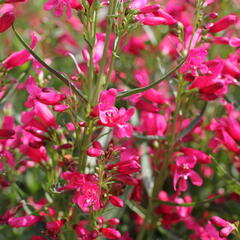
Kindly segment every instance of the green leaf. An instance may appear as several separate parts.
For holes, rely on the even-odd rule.
[[[152,141],[153,140],[163,140],[167,138],[164,136],[149,135],[142,135],[134,134],[134,137],[142,140]]]
[[[201,120],[206,110],[207,106],[207,102],[205,102],[203,107],[202,107],[201,111],[197,117],[191,122],[190,123],[180,134],[178,138],[179,139],[181,139],[191,132],[197,125]]]
[[[120,92],[117,97],[117,101],[118,100],[121,98],[126,97],[139,93],[146,91],[152,88],[163,81],[167,78],[173,73],[179,69],[184,63],[186,59],[186,57],[182,59],[179,64],[167,73],[162,76],[159,80],[153,82],[147,86],[139,88],[132,89],[127,91]]]
[[[142,145],[142,149],[141,166],[142,167],[141,169],[142,177],[144,185],[149,197],[151,197],[154,184],[154,180],[153,175],[151,164],[149,159],[149,155],[147,153],[147,144],[145,143],[143,144]]]

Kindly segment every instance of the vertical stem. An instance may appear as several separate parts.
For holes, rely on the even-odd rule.
[[[96,85],[96,89],[92,99],[93,106],[94,105],[97,103],[97,100],[101,91],[101,88],[104,83],[102,79],[104,74],[104,69],[107,62],[107,54],[109,46],[112,29],[113,22],[112,20],[112,16],[114,13],[114,11],[116,3],[117,0],[110,1],[110,3],[107,18],[107,26],[105,42],[102,59],[101,58],[100,65],[100,70],[97,81]]]
[[[168,151],[166,154],[161,170],[157,174],[155,178],[152,196],[149,200],[147,211],[147,213],[145,217],[143,225],[138,235],[137,240],[141,240],[146,239],[150,240],[152,237],[156,228],[158,218],[156,217],[154,213],[155,203],[157,201],[157,197],[159,192],[163,187],[168,175],[168,164],[171,158],[174,151],[174,146],[176,138],[176,131],[178,118],[182,100],[181,99],[182,94],[184,90],[183,85],[182,79],[180,79],[179,84],[179,89],[177,93],[176,103],[176,107],[174,113],[172,128],[172,130],[168,138],[169,139],[168,146]],[[148,230],[148,234],[147,238],[143,238],[145,237],[146,229],[146,227],[149,221],[150,219],[150,229]]]

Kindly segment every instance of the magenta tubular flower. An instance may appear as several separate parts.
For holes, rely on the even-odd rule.
[[[16,132],[12,129],[0,129],[0,139],[11,139],[15,133]]]
[[[62,227],[65,224],[66,220],[64,219],[60,219],[62,220],[58,220],[51,222],[47,222],[46,227],[47,231],[46,231],[48,236],[53,236],[51,237],[56,238],[60,232]]]
[[[111,203],[111,204],[120,208],[123,208],[124,204],[123,200],[115,196],[111,195],[109,198],[109,200]]]
[[[121,233],[115,229],[113,228],[102,228],[101,231],[103,235],[109,239],[119,239],[121,237]]]
[[[13,217],[8,220],[8,225],[15,228],[25,227],[29,227],[32,226],[43,219],[41,216],[24,216],[20,217]]]
[[[217,216],[212,216],[214,217],[210,217],[212,218],[210,219],[213,224],[219,227],[223,227],[222,228],[219,232],[219,236],[222,237],[228,237],[235,228],[235,226],[229,222]]]
[[[34,104],[34,100],[36,100],[44,104],[49,105],[56,105],[58,104],[66,98],[66,96],[55,91],[54,89],[50,88],[44,88],[42,89],[38,87],[33,77],[31,76],[30,75],[28,79],[26,82],[26,89],[30,96],[29,96],[27,101],[25,104],[26,107],[32,107]]]
[[[229,15],[224,17],[213,24],[214,25],[210,27],[209,32],[214,33],[222,31],[229,27],[231,25],[237,22],[238,18],[236,15],[232,14]]]
[[[181,152],[182,152],[186,155],[191,156],[195,156],[198,162],[203,164],[207,164],[211,163],[211,159],[210,156],[203,152],[199,150],[191,148],[183,147],[182,149],[181,147]]]
[[[94,211],[98,211],[100,207],[99,193],[99,189],[97,184],[94,184],[90,182],[84,182],[86,183],[82,185],[81,188],[77,189],[77,191],[73,197],[73,202],[78,204],[78,205],[81,209],[84,212],[88,212],[92,209]]]
[[[198,76],[198,69],[202,74],[206,74],[208,72],[208,68],[206,64],[206,59],[208,52],[204,49],[200,48],[196,48],[191,50],[190,51],[185,63],[180,70],[181,73],[191,72],[193,76]]]
[[[72,15],[71,2],[71,0],[47,0],[49,1],[44,4],[44,9],[48,11],[51,10],[53,10],[55,16],[57,17],[61,17],[63,15],[64,7],[66,7],[66,15],[68,19],[70,19]]]
[[[109,165],[108,167],[109,169],[116,168],[117,171],[122,174],[132,174],[137,172],[141,170],[141,166],[137,161],[133,160],[131,161],[127,160],[125,161],[121,161],[115,164]]]
[[[22,2],[26,2],[28,0],[6,0],[3,2],[8,3],[15,3]]]
[[[117,95],[117,90],[115,89],[110,89],[102,92],[99,100],[99,104],[97,105],[95,109],[98,113],[101,122],[99,123],[102,125],[110,127],[114,127],[114,133],[118,138],[129,137],[132,135],[133,131],[132,127],[128,122],[134,113],[134,109],[132,108],[128,110],[124,108],[117,109],[114,105],[115,100]]]
[[[139,21],[144,25],[152,26],[163,25],[161,24],[166,25],[168,24],[168,22],[165,18],[161,17],[151,16],[145,16],[147,17],[142,17],[144,18]]]
[[[178,190],[182,192],[185,192],[187,189],[188,188],[187,184],[187,180],[189,177],[193,185],[200,186],[203,184],[203,181],[199,175],[193,170],[192,169],[195,165],[197,161],[196,157],[182,156],[179,157],[177,157],[176,162],[176,167],[174,175],[174,189],[175,191]],[[178,189],[177,187],[178,184]]]
[[[11,27],[15,20],[15,16],[14,13],[10,12],[5,12],[0,18],[0,33],[4,32],[9,28]]]

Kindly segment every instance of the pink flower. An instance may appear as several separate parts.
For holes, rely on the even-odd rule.
[[[236,15],[232,14],[229,15],[224,17],[216,22],[209,28],[209,32],[214,33],[219,32],[226,29],[227,28],[231,25],[237,22],[238,18]]]
[[[228,237],[235,228],[235,226],[227,221],[217,216],[213,216],[212,218],[211,216],[211,222],[215,225],[219,227],[223,227],[222,228],[219,233],[219,236],[222,237]]]
[[[97,176],[93,175],[81,174],[77,172],[63,172],[62,177],[69,183],[64,187],[63,187],[58,190],[69,190],[76,189],[76,191],[73,197],[72,202],[77,203],[80,208],[81,208],[83,212],[89,212],[90,210],[97,211],[100,207],[99,191],[98,184],[95,178]]]
[[[15,20],[15,16],[13,12],[5,12],[5,14],[4,12],[0,18],[0,33],[5,32],[7,29],[11,27]]]
[[[197,161],[196,157],[184,156],[178,156],[176,160],[176,167],[174,175],[174,188],[175,192],[176,190],[184,192],[188,189],[187,180],[189,177],[193,185],[200,186],[203,184],[203,181],[199,175],[193,170],[192,169],[195,165]],[[177,189],[177,185],[178,183],[178,187]]]
[[[165,117],[163,115],[156,113],[146,112],[142,112],[141,115],[141,125],[137,128],[139,132],[146,133],[144,134],[151,135],[164,136],[166,130],[167,124]]]
[[[185,63],[180,70],[180,73],[184,73],[189,72],[194,76],[198,76],[198,69],[202,74],[206,74],[208,72],[208,68],[206,64],[206,57],[208,53],[205,49],[199,48],[195,48],[191,50],[190,51]]]
[[[132,127],[127,121],[129,121],[132,116],[134,112],[134,109],[132,108],[128,110],[124,108],[117,109],[114,105],[115,100],[117,95],[117,90],[112,88],[113,89],[106,90],[102,92],[99,100],[99,104],[96,107],[100,120],[100,124],[106,126],[115,128],[114,129],[114,133],[118,138],[129,137],[131,136],[133,132],[133,128]]]
[[[24,227],[28,227],[32,226],[43,219],[42,218],[41,216],[23,216],[21,217],[13,217],[8,220],[8,225],[10,225],[12,227],[17,228]]]
[[[30,96],[29,96],[27,101],[25,104],[26,107],[33,107],[34,105],[34,100],[36,100],[44,104],[49,105],[56,105],[66,98],[66,96],[57,92],[57,91],[51,88],[42,88],[38,87],[33,77],[31,76],[27,79],[25,87]]]
[[[111,204],[120,208],[123,208],[124,204],[123,200],[113,195],[112,194],[109,198],[109,200],[111,203]]]
[[[56,239],[61,230],[62,226],[64,225],[66,221],[65,219],[60,219],[62,220],[58,220],[51,222],[47,222],[46,227],[47,231],[46,229],[47,236],[53,237],[53,239]]]
[[[119,239],[121,236],[120,232],[115,229],[111,228],[102,228],[101,231],[103,235],[109,239]]]
[[[87,182],[80,187],[82,188],[78,188],[73,198],[73,202],[78,204],[78,205],[82,210],[84,212],[88,212],[92,209],[94,211],[98,211],[100,207],[99,192],[98,185],[87,181]]]
[[[64,7],[66,7],[66,14],[68,19],[70,19],[72,15],[71,2],[71,0],[48,0],[44,5],[44,9],[48,11],[53,9],[55,17],[59,17],[63,15]]]
[[[207,164],[211,163],[211,159],[210,156],[203,152],[199,150],[191,148],[190,148],[185,147],[181,148],[181,153],[182,151],[185,155],[189,156],[193,156],[196,157],[196,158],[198,162],[203,164]]]

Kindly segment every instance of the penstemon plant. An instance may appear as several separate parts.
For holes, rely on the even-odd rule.
[[[0,186],[1,190],[0,203],[0,239],[39,240],[90,240],[99,239],[144,240],[161,239],[168,240],[191,239],[210,240],[239,239],[240,195],[240,117],[238,96],[239,92],[240,71],[239,0],[183,0],[37,0],[0,0],[0,38],[1,42],[0,93]]]

